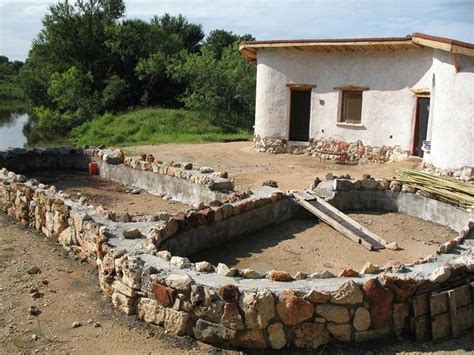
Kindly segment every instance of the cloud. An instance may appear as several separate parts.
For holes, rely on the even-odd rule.
[[[185,15],[192,22],[201,23],[206,33],[216,28],[234,31],[239,34],[249,33],[260,39],[333,38],[401,36],[414,32],[420,32],[453,38],[474,43],[474,1],[421,0],[283,0],[133,0],[127,0],[127,17],[146,20],[155,15],[161,16],[165,13]],[[0,0],[0,52],[5,54],[26,57],[32,41],[41,28],[41,20],[52,0]]]

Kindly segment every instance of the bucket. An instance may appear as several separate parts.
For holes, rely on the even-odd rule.
[[[98,173],[98,164],[94,162],[88,164],[89,174],[90,176],[95,175],[99,174]]]

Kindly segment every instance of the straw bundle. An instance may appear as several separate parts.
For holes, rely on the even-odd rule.
[[[399,172],[396,179],[402,183],[411,185],[418,189],[421,193],[440,200],[441,201],[457,205],[464,208],[474,208],[474,185],[432,175],[422,172],[404,169]]]

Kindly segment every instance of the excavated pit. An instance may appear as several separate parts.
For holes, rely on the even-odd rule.
[[[346,213],[362,225],[389,242],[397,242],[401,250],[396,251],[385,249],[377,251],[370,251],[344,236],[323,222],[318,220],[313,216],[294,218],[233,241],[190,255],[190,259],[195,262],[206,260],[216,265],[220,262],[241,269],[250,268],[263,273],[273,269],[284,270],[293,275],[299,271],[309,274],[326,269],[336,274],[345,268],[351,267],[355,270],[360,270],[367,261],[377,265],[383,266],[392,261],[398,261],[402,263],[409,263],[415,260],[435,253],[441,244],[456,237],[457,233],[447,227],[400,213],[377,211],[350,211]]]
[[[191,206],[173,200],[167,196],[162,197],[151,194],[145,190],[137,189],[140,192],[136,194],[129,193],[130,187],[101,177],[97,175],[89,176],[86,170],[58,169],[49,169],[51,170],[34,171],[27,174],[28,177],[36,179],[44,184],[53,185],[67,193],[75,200],[82,198],[87,205],[102,206],[106,209],[115,212],[118,216],[127,212],[130,216],[149,215],[154,215],[161,212],[165,212],[172,214],[184,211]]]

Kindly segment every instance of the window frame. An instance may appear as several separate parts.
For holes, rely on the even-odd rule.
[[[340,123],[356,125],[358,125],[362,124],[362,115],[363,95],[363,91],[357,90],[342,90],[341,93],[341,111],[340,115],[339,120]],[[345,95],[353,95],[356,94],[360,95],[360,111],[359,120],[348,119],[345,114],[345,109],[347,105],[345,102],[347,100],[347,96]]]
[[[364,97],[363,91],[369,91],[369,87],[361,87],[350,85],[339,87],[333,88],[340,91],[340,98],[339,111],[337,119],[337,124],[352,126],[361,126],[363,118],[362,117],[362,113]],[[346,93],[359,93],[361,96],[361,104],[360,121],[349,121],[345,120],[344,115],[344,97]]]

